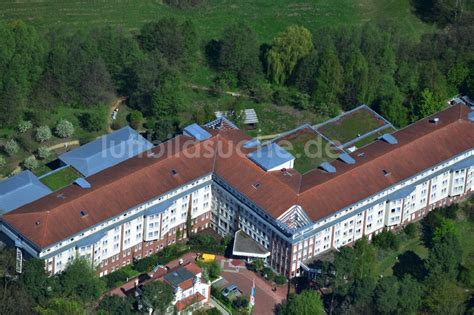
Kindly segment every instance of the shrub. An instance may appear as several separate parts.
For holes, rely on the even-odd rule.
[[[239,308],[244,308],[248,307],[249,303],[249,301],[247,297],[245,296],[238,296],[237,298],[232,301],[232,303],[233,307],[238,309]]]
[[[17,137],[16,136],[16,140],[21,148],[28,152],[33,153],[35,149],[36,151],[37,146],[37,142],[36,144],[35,139],[32,138],[30,133],[28,131],[27,133],[21,134]]]
[[[13,139],[11,139],[4,145],[4,149],[6,153],[11,156],[17,153],[18,153],[19,149],[18,143]]]
[[[21,121],[18,126],[18,129],[20,133],[24,133],[32,128],[33,126],[32,122],[28,120],[29,121]]]
[[[264,267],[262,271],[262,275],[267,279],[269,280],[273,280],[275,276],[275,274],[271,268],[269,267]]]
[[[98,113],[84,113],[79,117],[81,125],[86,131],[92,132],[96,132],[102,130],[105,126],[106,121],[104,116]]]
[[[23,165],[26,169],[31,170],[32,170],[38,167],[38,162],[34,156],[30,156],[24,160]]]
[[[282,275],[276,275],[274,278],[275,283],[278,285],[282,285],[286,283],[287,281],[286,277]]]
[[[61,119],[57,124],[55,128],[55,134],[60,138],[66,138],[71,137],[74,133],[74,127],[72,123],[67,120],[63,119]]]
[[[2,156],[0,156],[0,168],[6,165],[6,159]]]
[[[41,143],[46,141],[50,139],[52,135],[51,133],[51,129],[48,126],[44,125],[45,126],[41,126],[36,129],[36,133],[35,137],[37,141]]]
[[[139,111],[135,110],[131,112],[129,116],[129,121],[132,128],[136,129],[140,128],[141,125],[143,121],[143,114]]]
[[[413,223],[411,223],[404,227],[404,233],[411,239],[416,237],[418,232],[417,226]]]
[[[37,151],[37,154],[40,159],[45,159],[49,157],[50,156],[50,152],[48,148],[45,146],[40,146]]]
[[[139,272],[142,273],[151,271],[158,263],[158,256],[156,255],[152,255],[147,257],[146,257],[137,261],[134,265],[134,269]]]
[[[395,250],[399,249],[400,241],[395,234],[389,231],[382,231],[382,232],[374,236],[372,241],[374,245],[382,249],[390,249]]]

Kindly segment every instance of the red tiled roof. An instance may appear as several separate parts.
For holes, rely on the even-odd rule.
[[[93,188],[85,190],[73,185],[4,215],[2,219],[34,243],[43,248],[70,237],[105,220],[118,215],[135,206],[182,185],[212,172],[225,181],[276,219],[293,205],[300,204],[312,220],[318,220],[407,178],[474,147],[474,124],[467,119],[468,107],[458,104],[435,115],[440,119],[437,124],[431,123],[429,117],[394,133],[399,143],[394,146],[383,141],[376,141],[352,154],[357,163],[351,165],[338,161],[331,162],[337,169],[337,173],[329,173],[316,169],[303,175],[293,170],[288,170],[292,176],[284,176],[281,171],[266,172],[244,156],[255,149],[244,149],[241,145],[250,138],[242,131],[233,129],[209,130],[213,137],[199,143],[186,136],[179,136],[153,149],[158,158],[135,157],[88,178]],[[201,153],[210,149],[219,154],[197,154],[191,157],[182,153]],[[80,210],[86,210],[87,216],[79,217]],[[382,170],[388,170],[392,175],[384,176]],[[171,175],[172,168],[178,172],[176,176]],[[64,200],[57,198],[58,194],[64,194]],[[187,140],[192,145],[184,145],[182,140]],[[364,157],[357,156],[363,151]],[[245,154],[237,154],[238,150]],[[252,187],[258,183],[258,188]]]
[[[176,303],[176,307],[178,311],[182,311],[188,307],[189,306],[202,301],[206,299],[203,295],[199,293],[195,293],[195,294],[188,297],[179,301]]]

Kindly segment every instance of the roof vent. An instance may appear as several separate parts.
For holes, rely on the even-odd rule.
[[[384,176],[388,176],[391,175],[391,171],[390,173],[389,171],[384,169],[383,172]]]
[[[36,221],[35,224],[36,225],[40,225],[40,221]]]
[[[398,144],[398,140],[392,135],[390,134],[386,134],[382,135],[379,139],[380,139],[392,145]]]
[[[336,172],[336,168],[334,166],[327,162],[323,162],[319,167],[325,171],[329,173],[334,173]]]
[[[344,163],[349,164],[355,164],[356,161],[348,154],[346,153],[342,153],[344,154],[341,154],[338,158],[344,162]]]
[[[60,194],[59,195],[58,193],[57,198],[63,200],[66,198],[64,194],[62,193]]]
[[[260,183],[256,183],[251,186],[255,189],[257,189],[262,185]]]
[[[80,213],[81,217],[83,217],[87,216],[87,213],[83,210],[81,210]]]
[[[177,171],[174,169],[172,169],[171,172],[173,176],[176,176],[177,175]]]
[[[435,124],[439,124],[438,123],[440,119],[437,117],[436,117],[431,120],[429,121]]]
[[[474,111],[468,113],[468,117],[469,121],[474,122]]]
[[[92,187],[90,183],[85,179],[83,178],[79,178],[74,181],[75,185],[76,184],[80,187],[84,189],[90,189]]]
[[[365,157],[365,153],[363,152],[359,153],[358,152],[358,157]]]

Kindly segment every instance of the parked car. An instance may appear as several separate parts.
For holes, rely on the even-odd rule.
[[[229,295],[238,291],[238,287],[234,284],[232,284],[226,287],[226,288],[222,290],[222,295],[225,297],[229,296]]]

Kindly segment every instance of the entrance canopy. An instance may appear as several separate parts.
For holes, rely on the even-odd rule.
[[[270,256],[270,252],[261,245],[251,238],[251,237],[241,230],[240,230],[235,233],[233,248],[233,255],[238,256],[250,257],[255,258],[265,258]]]

